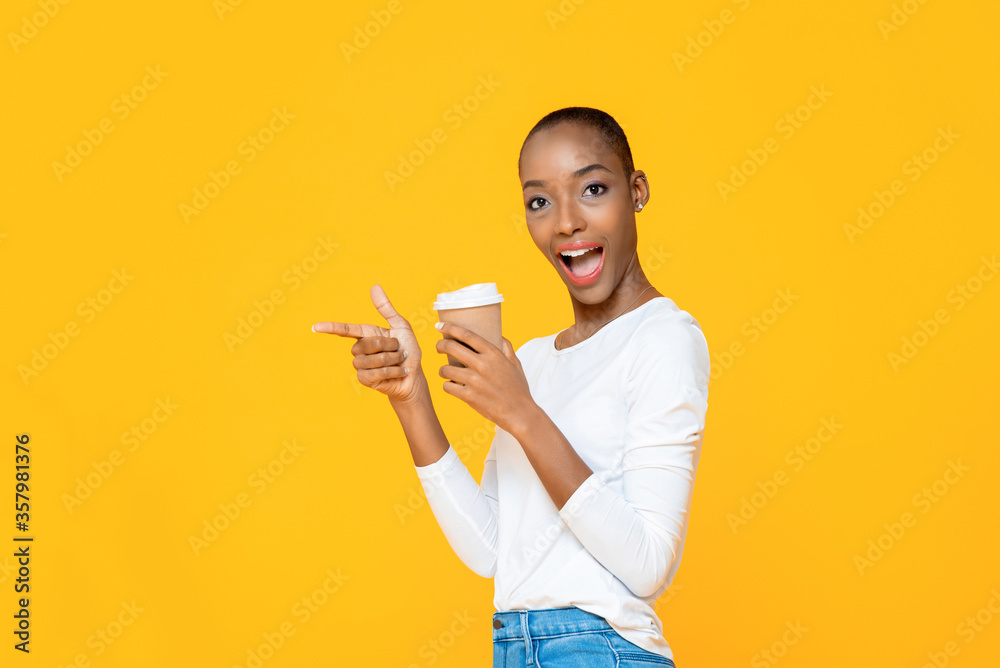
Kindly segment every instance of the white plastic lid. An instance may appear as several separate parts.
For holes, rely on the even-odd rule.
[[[434,311],[482,306],[503,302],[503,296],[498,293],[496,283],[481,283],[467,286],[455,291],[444,293],[439,293],[433,307]]]

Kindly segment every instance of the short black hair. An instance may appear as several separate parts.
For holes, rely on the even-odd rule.
[[[588,107],[568,107],[551,112],[538,121],[530,131],[522,144],[518,162],[519,166],[524,146],[531,137],[538,132],[564,122],[575,123],[590,127],[597,131],[600,137],[620,159],[626,179],[630,178],[634,168],[632,157],[628,141],[624,131],[612,116],[603,111]]]

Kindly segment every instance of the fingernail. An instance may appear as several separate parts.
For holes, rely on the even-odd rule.
[[[435,324],[436,329],[437,329],[440,331],[443,326],[443,322],[439,322]]]
[[[311,331],[316,332],[315,326],[314,324],[311,328]]]
[[[403,353],[403,359],[405,360],[408,355],[408,351],[404,350]]]

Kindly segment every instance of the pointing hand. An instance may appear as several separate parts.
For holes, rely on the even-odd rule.
[[[354,359],[353,363],[360,383],[385,394],[393,401],[409,401],[414,399],[422,386],[426,389],[426,382],[420,372],[421,352],[416,338],[408,321],[395,310],[381,286],[377,284],[371,288],[371,299],[378,312],[388,322],[388,328],[370,324],[355,324],[339,322],[319,322],[312,326],[313,331],[358,339],[351,349]]]

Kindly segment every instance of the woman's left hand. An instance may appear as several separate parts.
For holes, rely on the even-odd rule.
[[[442,339],[437,342],[436,349],[439,353],[450,355],[466,366],[462,368],[448,364],[440,368],[439,375],[449,380],[443,387],[446,392],[464,401],[484,417],[510,433],[516,433],[517,427],[537,405],[531,396],[526,376],[510,342],[504,337],[502,350],[472,331],[454,323],[444,322],[439,324],[439,332],[469,345],[471,349],[454,340]]]

